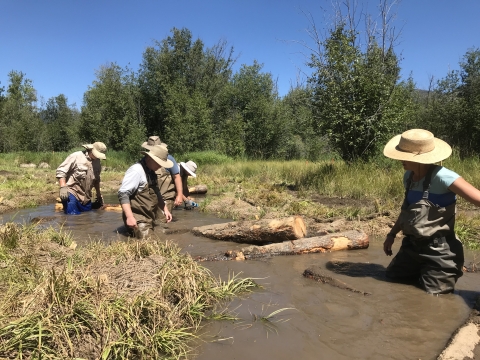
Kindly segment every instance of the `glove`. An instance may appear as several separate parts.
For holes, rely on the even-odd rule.
[[[62,201],[67,201],[69,197],[68,188],[68,186],[61,186],[60,189],[59,196]]]
[[[192,201],[193,200],[186,200],[188,201],[184,201],[185,209],[190,210],[194,207],[198,207],[198,204],[197,203]]]
[[[92,203],[92,209],[97,209],[101,208],[104,204],[103,200],[103,196],[101,196],[96,198],[95,202]]]

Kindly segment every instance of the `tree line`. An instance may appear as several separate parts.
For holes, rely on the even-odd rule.
[[[172,29],[170,35],[145,49],[139,69],[124,68],[115,63],[102,66],[96,71],[96,78],[84,94],[81,110],[69,104],[65,95],[61,94],[39,105],[36,91],[24,72],[14,71],[9,72],[7,87],[0,87],[0,152],[31,151],[67,151],[85,142],[102,141],[110,149],[138,154],[139,146],[149,135],[159,135],[173,154],[210,150],[236,158],[269,159],[318,159],[333,152],[346,161],[368,160],[378,155],[388,138],[409,128],[419,127],[428,129],[460,150],[461,155],[478,155],[480,139],[480,49],[469,49],[459,63],[461,69],[449,72],[444,78],[432,83],[428,91],[417,91],[413,79],[400,80],[400,62],[393,42],[369,32],[366,41],[360,41],[361,33],[346,21],[338,21],[324,38],[315,38],[317,49],[312,52],[308,64],[313,71],[304,85],[292,86],[287,95],[280,97],[272,74],[263,71],[263,66],[255,61],[252,65],[243,64],[236,73],[232,70],[236,60],[233,49],[223,40],[208,48],[200,39],[194,40],[189,29]]]

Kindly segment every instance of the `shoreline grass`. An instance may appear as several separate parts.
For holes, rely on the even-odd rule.
[[[250,291],[257,286],[252,280],[231,276],[226,282],[215,278],[210,271],[197,263],[173,244],[153,238],[141,242],[135,241],[115,243],[107,246],[97,243],[76,249],[69,234],[51,229],[39,230],[33,225],[23,225],[8,223],[0,227],[0,358],[46,358],[50,359],[81,358],[115,359],[122,358],[184,358],[191,350],[190,345],[195,338],[201,323],[218,304],[241,293]]]

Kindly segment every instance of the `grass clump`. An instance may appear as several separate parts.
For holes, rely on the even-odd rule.
[[[55,234],[53,229],[38,230],[32,226],[6,224],[0,228],[3,232],[0,245],[0,334],[0,358],[47,358],[51,359],[82,358],[114,359],[125,358],[178,358],[186,356],[201,322],[219,301],[252,289],[257,285],[250,279],[242,279],[234,276],[223,282],[197,263],[188,255],[181,253],[178,247],[152,238],[141,242],[115,243],[107,247],[97,242],[83,248],[66,247],[71,237],[61,229]],[[16,247],[8,245],[12,236],[16,237]]]

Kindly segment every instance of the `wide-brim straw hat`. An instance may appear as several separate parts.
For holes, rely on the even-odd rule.
[[[451,147],[444,141],[434,137],[434,135],[429,131],[421,129],[412,129],[392,138],[386,145],[383,152],[385,156],[397,160],[408,161],[425,164],[432,164],[443,160],[447,158],[451,155],[452,151]]]
[[[88,150],[92,150],[91,151],[96,158],[104,160],[106,159],[106,154],[105,156],[106,149],[106,145],[102,142],[96,142],[92,144],[87,144],[81,145]]]
[[[191,161],[187,161],[187,163],[183,162],[180,162],[180,164],[192,177],[196,177],[196,172],[197,166],[195,162]]]
[[[150,136],[146,142],[142,143],[141,147],[150,150],[152,146],[159,145],[163,145],[161,146],[167,147],[167,144],[163,143],[159,137],[160,136]]]
[[[173,166],[173,162],[167,158],[168,156],[168,150],[166,147],[159,145],[155,145],[151,147],[149,152],[145,151],[142,151],[141,153],[151,158],[158,164],[163,167],[168,168],[174,167]]]

